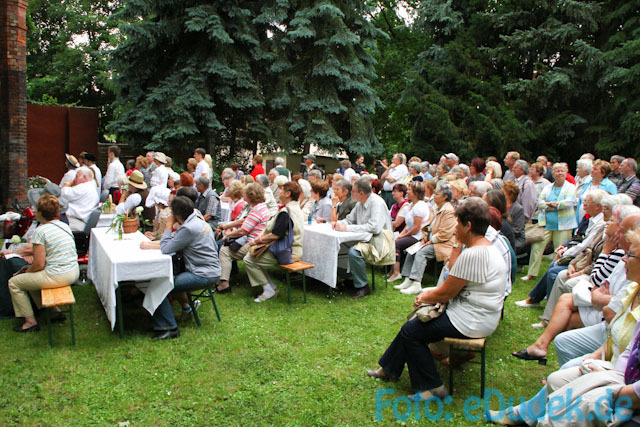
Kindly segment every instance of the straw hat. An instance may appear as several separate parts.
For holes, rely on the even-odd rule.
[[[134,170],[131,174],[128,179],[128,183],[129,185],[139,189],[143,190],[147,188],[147,184],[145,183],[143,173],[138,170]]]
[[[167,159],[165,154],[161,152],[157,152],[153,158],[163,164],[165,164],[167,163]]]
[[[65,154],[66,159],[68,163],[77,168],[81,166],[75,156],[69,154]]]

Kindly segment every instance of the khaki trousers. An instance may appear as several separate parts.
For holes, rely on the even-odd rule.
[[[528,273],[529,276],[537,277],[539,272],[542,256],[547,245],[553,240],[554,249],[556,249],[571,238],[572,234],[572,230],[544,230],[544,237],[542,241],[536,242],[531,245],[531,250]]]
[[[613,401],[624,384],[624,373],[613,370],[605,370],[580,376],[560,387],[548,396],[547,414],[538,422],[537,426],[613,426],[622,424],[620,418],[629,414],[619,413],[613,414],[612,418],[607,417],[607,410],[612,412],[614,408],[610,406],[612,402],[608,397],[612,395]],[[566,373],[570,377],[572,373]],[[568,370],[580,369],[572,368]]]
[[[248,244],[244,244],[238,251],[233,251],[227,246],[223,246],[220,251],[219,256],[220,261],[221,265],[221,271],[220,280],[228,281],[231,273],[232,265],[233,260],[242,260],[247,254],[249,250],[250,246]]]
[[[543,320],[549,321],[556,305],[561,295],[565,293],[570,293],[577,284],[584,280],[588,281],[590,276],[584,275],[578,276],[567,280],[568,270],[563,270],[557,276],[543,313],[540,317]]]
[[[278,265],[277,261],[273,255],[268,249],[259,258],[255,258],[248,252],[243,259],[244,264],[250,283],[252,287],[263,286],[271,282],[265,269],[272,266]]]
[[[75,282],[80,274],[77,265],[71,272],[58,275],[50,275],[43,270],[36,272],[20,274],[9,279],[8,286],[11,296],[16,317],[30,317],[34,315],[32,307],[27,292],[29,292],[39,308],[41,308],[41,295],[39,291],[42,289],[56,288],[68,286]]]

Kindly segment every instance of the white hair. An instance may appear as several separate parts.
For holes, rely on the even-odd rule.
[[[274,184],[278,185],[278,186],[286,184],[289,181],[287,177],[282,175],[278,175],[274,180]]]
[[[307,199],[311,197],[311,186],[309,182],[307,180],[303,179],[299,179],[298,182],[301,188],[304,195],[305,199]]]

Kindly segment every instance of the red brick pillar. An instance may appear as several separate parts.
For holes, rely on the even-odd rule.
[[[10,206],[13,200],[17,200],[23,206],[27,204],[26,196],[27,184],[27,104],[26,81],[26,36],[27,32],[26,19],[27,0],[0,0],[0,208],[3,212]]]

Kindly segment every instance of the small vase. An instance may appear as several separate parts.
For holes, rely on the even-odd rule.
[[[123,232],[126,234],[134,233],[139,230],[138,229],[138,220],[134,218],[128,218],[124,220],[123,219],[122,226]]]

